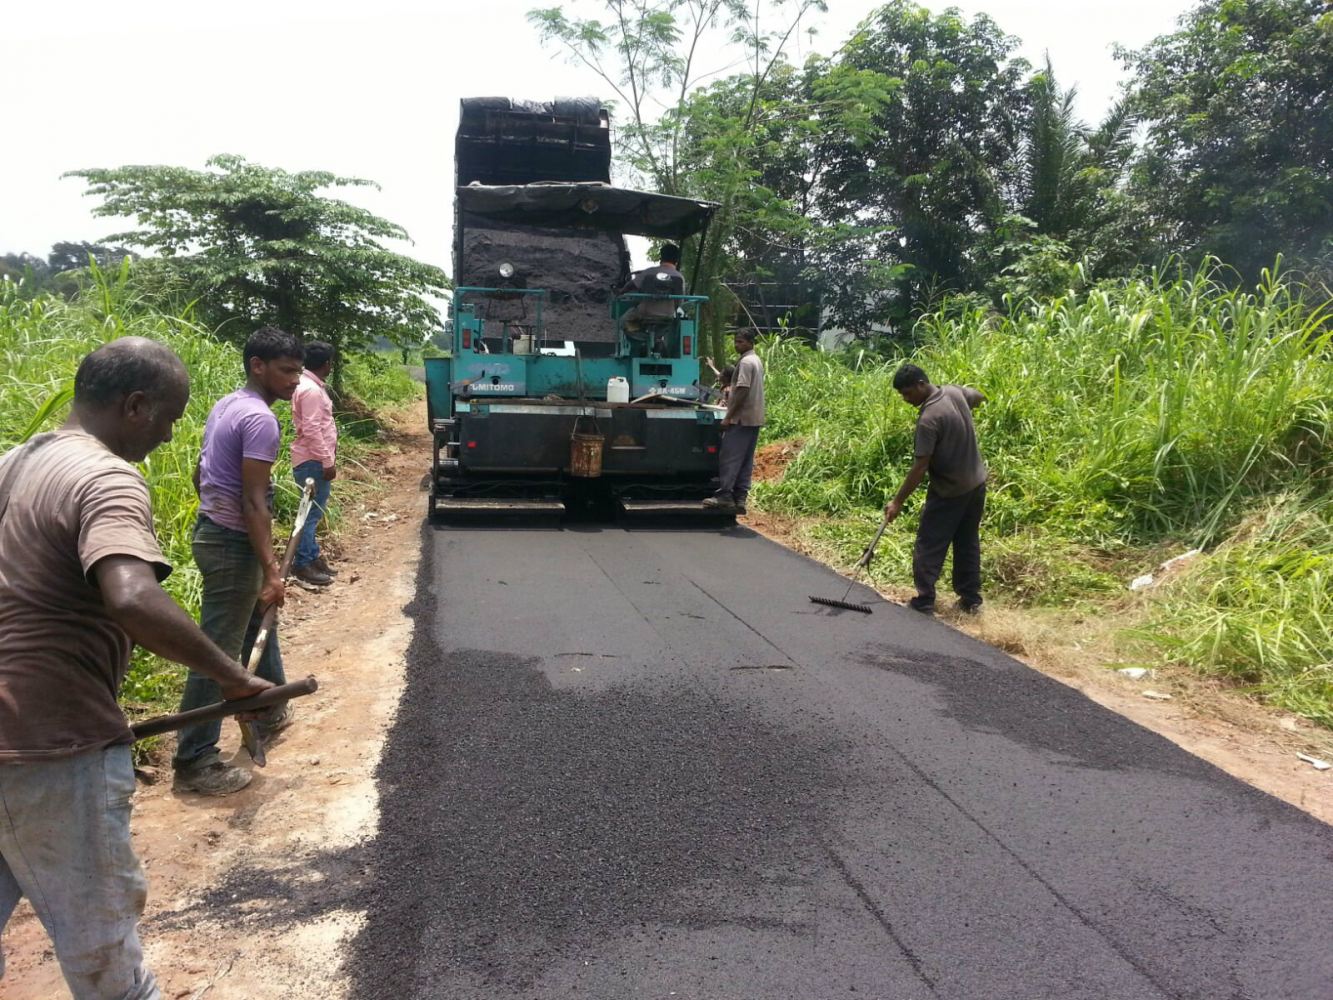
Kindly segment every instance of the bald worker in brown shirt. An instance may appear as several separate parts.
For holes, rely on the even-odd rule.
[[[85,358],[77,370],[72,414],[61,430],[40,436],[0,457],[0,930],[22,896],[28,898],[49,936],[74,1000],[158,1000],[160,991],[145,965],[136,927],[146,898],[146,882],[131,846],[129,822],[134,783],[129,726],[116,701],[134,643],[218,680],[226,699],[244,698],[270,687],[214,645],[159,585],[170,571],[155,535],[148,486],[134,465],[168,440],[189,399],[188,373],[166,346],[140,338],[126,338],[106,344]]]

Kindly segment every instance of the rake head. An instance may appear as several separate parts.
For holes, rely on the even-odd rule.
[[[814,596],[808,596],[811,602],[835,608],[868,614],[872,614],[872,608],[868,605],[840,600]]]

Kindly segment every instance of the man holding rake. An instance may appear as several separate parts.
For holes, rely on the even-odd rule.
[[[929,474],[929,487],[921,514],[913,556],[913,574],[917,593],[908,606],[927,614],[934,614],[937,582],[948,548],[953,548],[953,587],[959,598],[959,610],[975,614],[982,607],[979,527],[985,504],[987,469],[979,451],[971,411],[986,400],[984,394],[972,388],[953,385],[934,386],[920,367],[906,363],[894,374],[893,385],[905,401],[919,409],[915,433],[915,460],[898,492],[885,509],[885,522],[897,519],[906,500]]]

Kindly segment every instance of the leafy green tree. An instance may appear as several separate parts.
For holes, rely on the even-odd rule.
[[[368,181],[320,171],[287,172],[250,163],[238,156],[224,155],[211,158],[203,171],[167,166],[131,166],[70,172],[90,183],[88,194],[102,198],[95,215],[135,218],[140,228],[107,237],[156,254],[137,268],[161,289],[193,299],[201,319],[219,327],[224,335],[240,341],[257,325],[270,322],[299,335],[316,334],[341,350],[365,350],[380,336],[400,344],[418,345],[440,325],[438,311],[426,297],[445,292],[449,281],[440,269],[388,250],[381,241],[408,239],[404,229],[350,203],[318,193],[327,188],[374,186]]]
[[[1125,188],[1134,148],[1133,135],[1136,122],[1127,99],[1116,101],[1099,128],[1089,128],[1075,113],[1076,90],[1060,88],[1048,58],[1045,67],[1033,75],[1025,84],[1026,118],[1020,148],[1016,190],[1011,198],[1011,214],[994,225],[983,240],[992,270],[992,296],[999,301],[1007,294],[1020,297],[1058,295],[1083,281],[1128,273],[1150,251],[1142,214]]]
[[[1333,11],[1324,0],[1205,0],[1181,19],[1179,29],[1134,52],[1121,52],[1121,57],[1137,74],[1131,90],[1135,109],[1146,124],[1145,148],[1135,167],[1135,186],[1161,237],[1163,249],[1195,257],[1213,253],[1251,278],[1281,254],[1308,261],[1333,248]]]
[[[893,0],[869,16],[845,46],[817,91],[826,99],[842,102],[841,127],[828,130],[826,160],[818,201],[820,217],[849,226],[851,239],[839,241],[829,274],[853,252],[866,263],[860,268],[845,268],[844,293],[835,299],[835,320],[855,332],[911,312],[937,291],[973,289],[984,285],[990,265],[981,245],[1008,211],[1007,199],[1018,184],[1018,158],[1025,118],[1024,61],[1010,58],[1018,40],[1004,34],[986,14],[967,20],[954,8],[937,15],[909,0]],[[896,273],[895,288],[870,312],[856,304],[869,275]]]
[[[54,244],[47,258],[47,263],[53,272],[81,271],[88,268],[91,261],[104,270],[117,270],[125,258],[135,260],[137,256],[124,247],[114,247],[82,241],[78,242],[62,241]]]

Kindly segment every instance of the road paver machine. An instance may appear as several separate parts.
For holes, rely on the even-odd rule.
[[[611,134],[607,109],[590,98],[526,103],[503,98],[463,99],[456,145],[454,292],[450,313],[451,357],[427,359],[428,417],[434,443],[430,504],[432,516],[555,513],[605,504],[620,514],[708,515],[700,503],[716,486],[721,414],[701,381],[698,332],[703,297],[685,293],[683,280],[674,287],[624,291],[631,276],[627,234],[678,242],[696,234],[705,240],[715,204],[612,186],[610,182]]]

